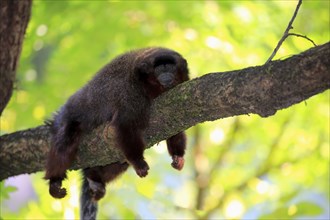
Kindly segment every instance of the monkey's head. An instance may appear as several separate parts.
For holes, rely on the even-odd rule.
[[[180,54],[172,50],[167,49],[163,48],[152,48],[143,50],[138,58],[137,57],[135,68],[135,73],[138,74],[139,80],[143,82],[144,88],[146,92],[149,97],[154,98],[160,95],[160,94],[189,79],[188,75],[188,71],[187,62]]]

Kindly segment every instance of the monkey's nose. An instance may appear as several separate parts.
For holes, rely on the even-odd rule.
[[[166,72],[164,73],[163,73],[158,76],[158,80],[161,85],[165,88],[169,88],[173,87],[174,81],[174,75],[172,73]]]

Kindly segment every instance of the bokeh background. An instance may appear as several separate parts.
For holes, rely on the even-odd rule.
[[[25,38],[17,75],[16,90],[1,119],[1,134],[38,126],[63,104],[67,98],[90,79],[95,72],[117,55],[132,49],[149,46],[163,46],[179,51],[188,61],[192,79],[211,72],[227,71],[264,64],[277,44],[294,12],[298,1],[76,1],[40,1],[34,0],[32,14]],[[188,144],[185,168],[180,173],[171,168],[165,145],[161,143],[145,152],[145,156],[151,168],[148,178],[140,179],[132,169],[107,187],[107,196],[100,202],[99,219],[289,219],[329,219],[329,90],[289,108],[279,111],[274,116],[267,118],[251,115],[228,118],[196,125],[188,130]],[[79,171],[71,171],[65,185],[68,189],[68,196],[60,201],[49,196],[47,182],[42,179],[44,173],[17,176],[1,182],[1,219],[79,219],[79,198],[81,179]],[[329,42],[329,1],[303,1],[291,32],[306,35],[317,44]],[[284,59],[312,47],[312,43],[302,38],[288,37],[274,59]]]

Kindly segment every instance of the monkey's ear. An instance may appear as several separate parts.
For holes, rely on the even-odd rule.
[[[141,62],[143,63],[139,63],[135,68],[135,70],[136,74],[140,77],[138,78],[142,80],[146,79],[151,72],[151,68],[150,67],[146,62]]]
[[[140,63],[139,63],[136,68],[138,68],[136,69],[140,72],[147,72],[149,68],[148,69],[148,64],[144,62]]]

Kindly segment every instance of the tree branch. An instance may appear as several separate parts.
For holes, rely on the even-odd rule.
[[[182,84],[156,99],[152,107],[150,126],[146,131],[145,137],[148,147],[198,123],[233,116],[253,113],[265,117],[275,114],[277,110],[285,108],[309,98],[330,88],[330,43],[313,48],[282,61],[270,62],[262,66],[250,67],[245,69],[220,73],[211,73]],[[48,127],[40,126],[35,128],[0,136],[0,181],[10,176],[26,173],[31,173],[43,170],[46,155],[49,149],[50,135]],[[71,169],[78,169],[91,166],[103,165],[124,160],[122,154],[112,146],[112,128],[106,125],[102,125],[89,134],[84,136],[80,145],[77,159]]]

